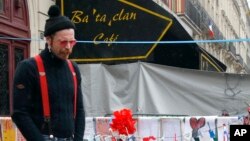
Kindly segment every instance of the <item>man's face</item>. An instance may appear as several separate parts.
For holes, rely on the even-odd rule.
[[[55,33],[55,34],[45,38],[48,44],[51,48],[51,51],[59,58],[64,60],[68,59],[69,56],[72,52],[72,50],[75,44],[76,44],[75,35],[74,29],[66,29],[59,31]]]

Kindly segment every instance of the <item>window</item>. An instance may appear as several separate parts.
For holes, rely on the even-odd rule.
[[[4,12],[3,11],[3,6],[4,8],[3,4],[3,0],[0,0],[0,13]]]
[[[17,64],[24,59],[24,49],[19,48],[15,48],[15,52],[14,50],[15,55],[14,56],[15,60],[14,64],[15,62],[15,69],[17,65]]]
[[[10,42],[6,42],[4,43],[0,43],[0,116],[9,116],[11,111],[10,103],[11,89],[11,78],[13,74],[11,72],[16,68],[17,64],[25,58],[25,46],[20,44],[21,45],[15,44],[17,43],[13,44]],[[14,55],[9,55],[9,53],[12,48],[14,49]],[[9,68],[14,64],[12,69]]]
[[[219,4],[219,0],[216,0],[216,5],[218,8]]]
[[[22,60],[28,57],[29,50],[29,46],[30,42],[28,41],[22,41],[6,39],[3,37],[19,37],[30,38],[30,29],[28,24],[29,22],[28,15],[27,0],[0,0],[0,25],[5,25],[2,27],[8,27],[8,34],[6,34],[6,29],[0,27],[0,37],[2,37],[0,40],[0,116],[10,116],[13,108],[12,99],[12,87],[14,74],[17,64]],[[15,4],[17,4],[19,12],[22,14],[15,14],[17,8]]]
[[[9,58],[8,53],[8,46],[4,44],[0,44],[0,98],[0,115],[9,115],[10,113],[9,109],[10,111],[9,104],[10,106],[9,99],[9,71],[8,66],[9,68],[8,62]]]

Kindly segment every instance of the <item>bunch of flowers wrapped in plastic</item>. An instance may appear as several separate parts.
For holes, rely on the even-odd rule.
[[[132,111],[130,109],[126,109],[126,108],[121,110],[115,111],[113,113],[113,118],[111,123],[110,124],[110,129],[112,133],[112,135],[116,137],[118,141],[119,140],[123,140],[121,141],[128,140],[134,140],[133,134],[136,132],[135,123],[136,125],[136,120],[133,119]]]

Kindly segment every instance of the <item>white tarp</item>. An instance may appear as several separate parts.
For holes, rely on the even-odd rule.
[[[104,116],[122,108],[128,108],[132,109],[134,114],[159,115],[178,115],[201,116],[221,115],[223,110],[227,110],[230,115],[238,115],[246,113],[246,109],[250,100],[250,75],[209,72],[194,70],[171,67],[141,62],[116,65],[92,64],[85,64],[79,65],[82,76],[82,87],[83,91],[85,108],[87,116]]]

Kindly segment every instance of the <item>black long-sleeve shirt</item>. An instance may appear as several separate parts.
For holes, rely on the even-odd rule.
[[[81,87],[81,77],[79,69],[76,63],[73,63],[74,68],[77,76],[77,98],[76,115],[75,120],[73,111],[74,103],[74,86],[72,74],[66,60],[62,60],[53,55],[47,48],[40,53],[43,60],[44,65],[47,79],[48,91],[50,107],[51,119],[51,124],[53,135],[57,137],[64,138],[70,137],[74,136],[74,141],[82,141],[85,127],[85,115],[83,103],[83,99]],[[12,119],[15,123],[21,132],[28,141],[43,141],[42,134],[49,134],[49,129],[45,126],[42,103],[40,87],[39,75],[36,63],[33,57],[25,60],[18,64],[15,74],[14,78],[13,93],[13,104],[14,102],[13,110]]]

